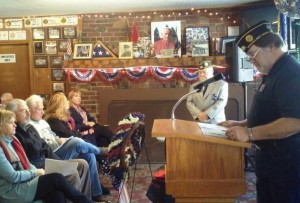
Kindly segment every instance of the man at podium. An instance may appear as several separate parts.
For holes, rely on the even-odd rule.
[[[270,22],[262,21],[250,28],[236,39],[236,43],[248,56],[248,61],[252,63],[258,71],[263,74],[263,79],[254,98],[252,106],[247,119],[243,121],[226,121],[220,124],[230,128],[225,132],[229,139],[244,142],[250,141],[258,147],[258,151],[255,158],[256,162],[257,187],[257,203],[300,203],[300,64],[296,59],[285,51],[283,39],[277,33],[273,33]]]
[[[225,117],[225,107],[227,103],[228,99],[228,83],[223,80],[220,80],[204,86],[202,91],[198,92],[187,97],[186,105],[188,110],[193,118],[194,119],[201,122],[211,123],[215,124],[226,120]],[[190,87],[190,92],[194,91],[194,87],[200,83],[208,79],[213,77],[214,70],[212,65],[210,61],[205,61],[199,64],[198,72],[199,82],[194,83]]]

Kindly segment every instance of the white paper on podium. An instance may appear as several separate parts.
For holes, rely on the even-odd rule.
[[[65,176],[71,175],[72,174],[77,170],[78,162],[68,161],[62,160],[46,159],[45,162],[45,174],[54,173],[59,173]]]
[[[227,135],[226,137],[225,133],[227,129],[226,127],[220,126],[215,124],[211,124],[198,122],[198,124],[202,131],[205,135],[215,136],[218,137],[227,138]]]

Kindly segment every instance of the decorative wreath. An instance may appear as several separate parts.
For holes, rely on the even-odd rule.
[[[138,159],[140,155],[144,142],[145,136],[144,121],[145,115],[139,112],[133,112],[126,115],[123,120],[119,121],[115,136],[113,136],[112,141],[108,147],[109,151],[107,160],[108,168],[108,174],[110,174],[112,179],[112,183],[115,189],[118,190],[120,186],[122,180],[127,179],[128,167],[134,165]]]

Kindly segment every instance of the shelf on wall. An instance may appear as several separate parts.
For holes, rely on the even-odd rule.
[[[209,60],[215,65],[221,65],[225,66],[225,56],[202,56],[200,57],[192,57],[170,58],[146,58],[124,59],[98,59],[80,60],[64,61],[64,68],[122,68],[126,67],[147,66],[155,66],[178,67],[194,67],[198,65],[200,61]]]

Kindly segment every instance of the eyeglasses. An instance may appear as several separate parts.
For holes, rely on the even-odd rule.
[[[256,56],[257,56],[258,53],[261,48],[258,48],[256,52],[255,52],[253,56],[249,55],[247,55],[246,60],[249,62],[253,62],[254,61]]]

